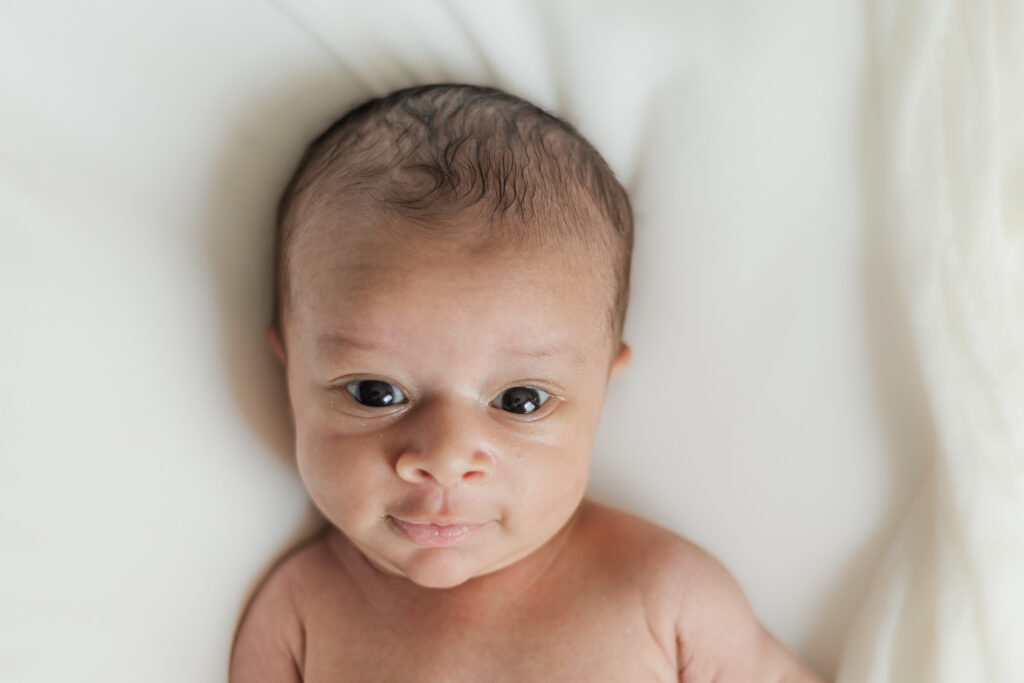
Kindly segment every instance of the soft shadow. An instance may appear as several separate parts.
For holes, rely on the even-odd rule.
[[[855,552],[840,572],[834,578],[816,612],[810,638],[804,642],[796,653],[804,663],[825,681],[834,681],[838,672],[840,654],[853,621],[863,602],[882,557],[895,531],[886,524],[876,529],[869,539]]]
[[[925,477],[933,448],[934,430],[901,283],[898,276],[895,231],[899,229],[888,209],[887,161],[877,70],[870,38],[859,90],[860,100],[855,141],[864,215],[861,268],[864,289],[862,315],[873,403],[877,408],[886,452],[892,454],[888,500],[878,528],[852,557],[822,600],[810,639],[804,647],[805,659],[825,680],[835,680],[845,640],[869,592],[882,560]]]

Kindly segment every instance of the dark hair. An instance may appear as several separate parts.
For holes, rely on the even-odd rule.
[[[441,224],[467,210],[490,211],[486,239],[570,243],[594,250],[610,262],[615,294],[608,313],[614,333],[621,337],[628,297],[634,220],[628,195],[598,151],[569,123],[522,99],[495,88],[462,84],[442,83],[406,88],[362,103],[349,110],[309,144],[279,201],[276,226],[274,323],[281,331],[285,307],[290,301],[289,252],[302,219],[318,211],[346,205],[393,213],[426,227]]]

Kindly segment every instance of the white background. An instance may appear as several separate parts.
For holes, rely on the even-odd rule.
[[[270,315],[272,210],[304,144],[347,106],[368,96],[421,81],[460,80],[499,85],[566,116],[601,149],[633,195],[638,221],[632,302],[625,333],[635,352],[633,367],[612,384],[597,445],[591,491],[596,498],[636,511],[708,548],[736,574],[763,623],[826,678],[835,671],[842,641],[898,518],[919,482],[930,426],[872,213],[877,197],[871,105],[863,95],[867,48],[859,3],[751,0],[675,2],[175,2],[0,2],[0,324],[0,679],[15,681],[223,681],[232,634],[243,603],[270,562],[309,529],[313,519],[292,463],[283,384],[263,336]]]

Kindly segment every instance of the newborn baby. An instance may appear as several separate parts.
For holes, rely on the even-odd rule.
[[[626,193],[597,151],[572,126],[516,97],[491,88],[444,84],[406,89],[363,104],[346,114],[311,144],[281,199],[278,228],[276,308],[269,341],[286,371],[301,479],[328,525],[281,561],[256,593],[239,627],[231,658],[231,682],[598,681],[816,681],[759,623],[736,582],[714,558],[682,538],[637,517],[584,499],[591,451],[607,386],[631,359],[623,337],[634,221]]]

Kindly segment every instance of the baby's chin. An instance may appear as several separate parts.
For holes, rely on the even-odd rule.
[[[438,589],[447,589],[457,587],[472,579],[493,571],[488,567],[480,567],[473,559],[454,549],[424,549],[405,561],[401,567],[396,567],[399,573],[413,583],[423,588]]]
[[[452,571],[445,568],[418,568],[405,574],[406,578],[420,587],[432,589],[450,589],[462,585],[476,575],[465,571]]]
[[[452,589],[480,577],[500,574],[504,570],[520,565],[525,558],[535,556],[540,548],[547,546],[553,537],[546,538],[531,545],[518,543],[493,546],[497,541],[493,538],[477,538],[453,547],[412,547],[405,541],[396,543],[392,540],[382,543],[352,544],[377,571],[391,576],[404,578],[419,587],[433,589]]]
[[[433,589],[449,589],[457,587],[473,579],[494,573],[508,565],[515,563],[515,558],[508,558],[499,562],[487,562],[471,553],[465,553],[463,549],[445,548],[425,548],[416,550],[412,554],[395,561],[385,561],[381,558],[366,557],[377,570],[390,575],[405,578],[419,587]]]

